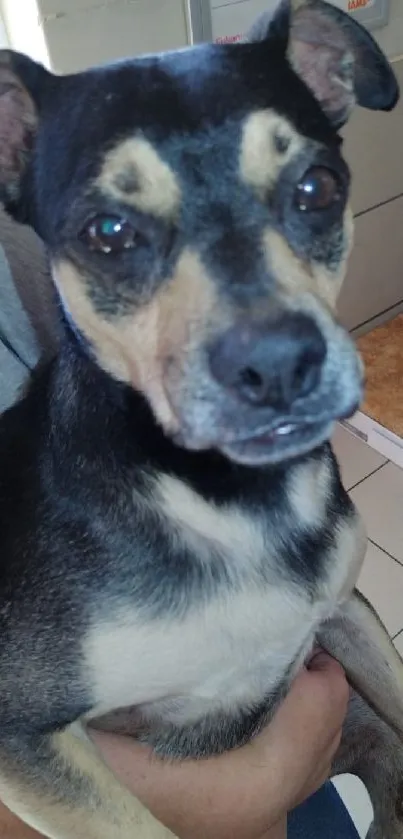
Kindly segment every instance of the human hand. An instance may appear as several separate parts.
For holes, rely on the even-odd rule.
[[[349,690],[342,668],[325,653],[319,653],[295,680],[288,695],[269,726],[249,744],[239,750],[207,760],[170,763],[156,758],[149,749],[132,740],[93,731],[91,735],[106,761],[126,786],[180,839],[285,839],[287,813],[311,795],[323,784],[330,774],[332,761],[339,744],[348,701]],[[12,839],[35,839],[36,834],[15,820],[4,808],[0,813],[0,835]]]
[[[142,802],[181,839],[269,839],[279,839],[286,836],[286,814],[315,792],[329,777],[333,759],[339,745],[349,697],[349,689],[342,668],[325,653],[320,651],[297,677],[288,695],[269,726],[247,746],[225,755],[197,762],[169,763],[158,759],[146,748],[123,738],[92,733],[108,764]]]

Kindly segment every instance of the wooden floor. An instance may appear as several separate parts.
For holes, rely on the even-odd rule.
[[[403,438],[403,313],[382,326],[375,329],[358,339],[357,344],[365,365],[366,375],[366,397],[361,410],[366,414],[386,428]]]

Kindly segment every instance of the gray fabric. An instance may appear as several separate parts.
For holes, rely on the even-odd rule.
[[[58,323],[54,293],[43,245],[33,231],[27,227],[17,224],[0,207],[0,243],[4,249],[11,273],[19,298],[32,326],[42,353],[51,355],[57,345],[58,335]],[[0,285],[0,311],[3,307],[2,285]]]
[[[4,344],[12,349],[14,353],[23,363],[27,367],[32,369],[36,364],[40,355],[39,344],[32,325],[17,293],[5,253],[4,248],[0,245],[0,339]]]
[[[19,396],[24,386],[28,380],[28,373],[27,368],[18,361],[4,346],[0,340],[0,413],[7,409]]]
[[[29,372],[38,362],[40,355],[40,348],[33,328],[24,309],[16,290],[8,263],[6,259],[4,250],[0,245],[0,412],[5,410],[16,398],[29,377]]]
[[[37,237],[28,229],[16,224],[0,210],[0,411],[1,412],[11,405],[19,395],[29,379],[30,372],[36,365],[40,357],[44,357],[53,353],[57,345],[58,330],[56,308],[52,286],[43,249]]]

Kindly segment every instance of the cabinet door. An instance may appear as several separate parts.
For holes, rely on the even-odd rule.
[[[213,39],[231,39],[236,36],[242,36],[248,31],[255,20],[261,14],[266,11],[274,11],[278,5],[278,0],[211,0],[211,11],[212,19]],[[208,3],[209,0],[203,0]]]
[[[354,212],[359,213],[398,196],[403,192],[403,97],[392,113],[376,113],[360,109],[356,110],[344,131],[345,139],[344,153],[350,166],[353,179],[353,188],[352,199]],[[400,85],[403,89],[403,59],[392,64]]]
[[[403,197],[402,197],[362,216],[356,221],[355,244],[350,261],[347,277],[339,300],[339,313],[344,324],[351,329],[361,324],[400,302],[403,298]]]
[[[61,73],[73,72],[94,65],[147,52],[157,52],[184,46],[189,41],[185,0],[133,0],[129,3],[125,0],[118,0],[112,3],[93,3],[89,0],[73,0],[58,0],[58,6],[63,5],[64,11],[44,18],[43,26],[52,68]]]

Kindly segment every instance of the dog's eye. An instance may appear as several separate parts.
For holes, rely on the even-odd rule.
[[[328,209],[343,200],[343,190],[341,182],[337,174],[328,168],[316,166],[309,169],[299,183],[297,187],[295,199],[297,207],[300,211],[308,212],[324,210]]]
[[[104,216],[100,215],[91,220],[85,227],[80,235],[80,239],[92,250],[108,254],[117,254],[125,250],[132,248],[136,245],[137,236],[137,232],[126,219],[115,216]]]

